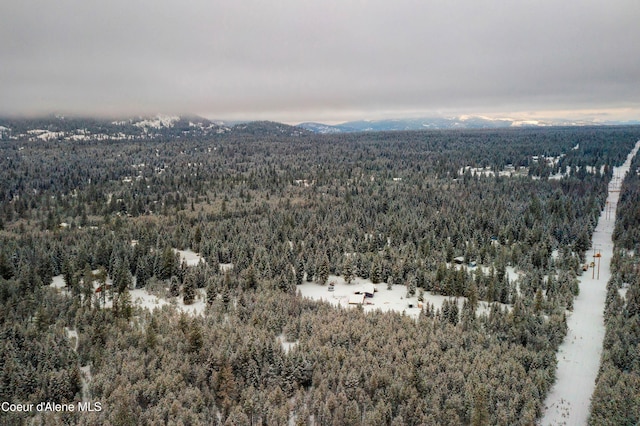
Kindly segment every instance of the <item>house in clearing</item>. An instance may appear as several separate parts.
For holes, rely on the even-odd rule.
[[[362,295],[365,297],[371,298],[374,297],[374,293],[377,291],[375,285],[371,283],[367,283],[363,285],[361,289],[355,292],[356,295]]]
[[[372,283],[367,283],[363,285],[363,292],[365,296],[370,298],[374,297],[374,294],[376,290],[375,285]]]
[[[377,290],[374,284],[370,283],[365,283],[360,289],[356,290],[353,294],[349,296],[348,303],[351,305],[360,305],[365,304],[366,298],[372,298]]]

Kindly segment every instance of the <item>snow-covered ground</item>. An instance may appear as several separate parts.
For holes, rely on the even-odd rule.
[[[193,304],[187,305],[184,304],[181,296],[174,298],[168,300],[150,293],[145,288],[129,290],[130,296],[133,304],[144,309],[148,309],[152,311],[157,308],[161,308],[165,305],[173,305],[179,310],[188,314],[196,316],[200,315],[204,315],[206,304],[206,292],[203,288],[196,291],[196,298]],[[53,277],[50,287],[56,288],[60,291],[66,291],[64,280],[61,274]],[[108,295],[106,299],[104,308],[112,308],[113,304],[112,296]],[[96,290],[99,286],[98,281],[94,281],[93,285]],[[113,284],[111,278],[107,278],[107,285]],[[101,297],[97,292],[94,297]]]
[[[52,282],[50,285],[52,287],[56,288],[61,289],[66,287],[66,284],[62,275],[58,275],[53,277]]]
[[[558,174],[550,175],[549,178],[551,180],[559,180],[570,175],[570,170],[566,169],[565,170],[557,173]],[[585,169],[587,173],[593,174],[597,173],[595,167],[591,166],[586,166]],[[600,173],[604,175],[604,171],[605,167],[603,164],[600,169]],[[579,171],[581,167],[577,167],[573,170],[578,171]]]
[[[284,335],[285,334],[280,334],[282,335],[277,336],[277,341],[281,346],[285,353],[288,353],[292,348],[296,347],[299,343],[299,341],[289,342]]]
[[[377,310],[399,312],[413,318],[417,318],[421,310],[418,298],[418,289],[415,296],[407,297],[407,287],[401,284],[393,285],[391,289],[387,290],[387,283],[378,283],[376,287],[376,291],[373,298],[366,298],[363,306],[365,313]],[[328,284],[323,286],[313,282],[305,282],[296,288],[302,296],[315,300],[322,300],[330,303],[335,306],[350,307],[357,306],[349,304],[349,299],[366,284],[371,284],[370,280],[358,277],[354,278],[351,284],[347,284],[341,276],[329,275],[328,282],[334,282],[334,290],[330,292]],[[465,299],[464,297],[453,298],[449,296],[437,295],[424,291],[423,298],[423,304],[429,303],[437,309],[441,309],[444,300],[457,300],[459,309],[461,309]],[[489,312],[489,304],[481,300],[478,304],[477,314],[481,315]],[[507,269],[509,279],[514,280],[517,275],[512,267]]]
[[[206,264],[206,260],[197,253],[196,253],[191,250],[180,250],[174,249],[175,253],[179,253],[181,262],[186,262],[187,266],[197,266],[201,261]],[[230,271],[233,267],[233,263],[220,263],[219,266],[220,271],[225,272]]]
[[[160,308],[165,305],[173,305],[180,311],[193,315],[203,315],[206,307],[206,293],[203,289],[199,289],[196,293],[196,300],[190,305],[185,305],[182,300],[182,296],[170,299],[162,298],[150,293],[146,288],[130,290],[130,296],[133,304],[142,308],[152,310]],[[179,253],[181,262],[185,262],[189,266],[195,266],[202,262],[206,262],[200,255],[190,250],[173,250],[177,253]],[[62,275],[54,276],[50,286],[65,292],[66,286]],[[111,296],[107,296],[104,307],[110,308],[114,305]],[[221,265],[221,270],[226,270],[232,268],[232,264]],[[107,277],[106,284],[112,285],[112,279]],[[93,284],[94,290],[100,286],[95,280]],[[94,296],[99,298],[99,293]],[[132,241],[132,245],[138,242]],[[97,271],[92,272],[97,273]]]
[[[233,269],[233,263],[223,263],[219,264],[220,271],[224,273]]]
[[[131,301],[136,305],[146,309],[153,310],[156,308],[161,308],[162,306],[170,304],[166,299],[158,297],[154,295],[149,293],[146,289],[135,289],[130,291]]]
[[[205,263],[207,262],[199,255],[191,250],[178,250],[174,249],[174,251],[180,254],[180,262],[186,262],[187,266],[196,266],[201,261]]]
[[[196,298],[194,302],[189,305],[185,305],[182,300],[182,297],[175,298],[175,305],[177,309],[181,311],[194,316],[198,316],[203,315],[206,307],[206,291],[203,289],[197,289],[196,292]]]
[[[380,283],[376,285],[376,291],[373,298],[366,298],[363,307],[366,312],[377,310],[403,312],[407,315],[416,318],[419,314],[417,295],[412,297],[406,297],[407,289],[405,285],[394,285],[391,290],[387,290],[387,283]],[[327,282],[335,282],[334,291],[329,291],[329,285],[320,285],[314,282],[306,282],[297,287],[303,297],[307,297],[316,300],[324,300],[336,306],[341,306],[346,307],[355,305],[349,305],[349,299],[355,292],[360,290],[364,284],[371,284],[370,280],[357,277],[353,279],[352,284],[347,284],[342,277],[338,276],[330,275]],[[445,299],[450,299],[446,296],[428,296],[425,292],[424,301],[432,303],[439,309]]]
[[[92,379],[91,370],[90,365],[80,367],[81,372],[80,376],[81,388],[81,396],[83,402],[88,402],[90,398],[90,394],[89,385]],[[77,353],[78,348],[79,344],[79,338],[77,330],[65,327],[65,331],[68,338],[73,347],[73,350]]]
[[[610,265],[613,253],[612,235],[615,222],[615,215],[606,215],[606,208],[601,214],[592,239],[592,250],[588,255],[589,260],[593,260],[594,250],[601,253],[599,275],[598,279],[598,261],[596,260],[595,278],[591,278],[594,271],[590,270],[579,277],[580,285],[580,295],[574,300],[574,310],[568,317],[568,332],[557,353],[557,379],[545,402],[546,410],[540,424],[544,426],[551,425],[586,425],[589,414],[590,399],[595,387],[595,382],[599,367],[605,330],[603,314],[606,296],[606,285],[611,276]],[[640,148],[639,140],[623,165],[614,169],[614,176],[624,176],[629,170],[631,161]],[[610,186],[607,200],[610,205],[617,205],[620,193],[615,191],[615,181]]]
[[[459,169],[458,174],[463,175],[467,170],[471,172],[472,175],[479,176],[491,177],[495,176],[495,171],[490,167],[478,168],[476,167],[466,166]],[[504,177],[524,177],[528,176],[528,168],[524,167],[519,168],[517,172],[513,166],[509,165],[505,169],[498,172],[499,176]]]
[[[65,327],[65,331],[68,339],[69,339],[72,344],[74,351],[77,351],[79,343],[77,330],[68,328],[69,327]]]
[[[167,128],[173,127],[175,123],[181,118],[177,116],[170,116],[158,115],[156,117],[139,121],[133,124],[134,126],[142,128],[154,128],[159,129],[164,127]]]

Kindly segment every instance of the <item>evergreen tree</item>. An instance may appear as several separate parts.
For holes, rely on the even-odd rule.
[[[304,265],[302,257],[299,257],[296,264],[295,271],[295,284],[300,286],[303,282],[304,276]]]
[[[179,280],[177,276],[172,276],[170,280],[170,284],[169,293],[171,297],[178,297],[180,293],[180,284]]]
[[[90,307],[91,305],[91,299],[93,295],[94,291],[93,282],[94,284],[95,277],[91,269],[89,264],[85,264],[85,267],[83,272],[82,281],[82,288],[81,290],[84,304]]]
[[[307,282],[312,282],[316,273],[316,270],[315,263],[311,257],[309,257],[306,262],[305,266],[306,272],[306,278]]]
[[[417,280],[415,275],[411,274],[408,278],[407,287],[407,297],[411,297],[415,296],[417,287]]]
[[[1,277],[7,280],[13,277],[14,273],[13,266],[8,258],[3,251],[0,251],[0,277]]]
[[[627,318],[631,318],[635,316],[640,316],[640,276],[637,276],[635,282],[630,285],[625,297],[626,301],[625,311],[625,315]]]
[[[322,285],[326,285],[328,279],[329,273],[329,264],[328,259],[325,254],[320,262],[317,273],[317,278],[318,284]]]
[[[195,300],[196,285],[196,281],[195,277],[193,273],[188,273],[185,278],[185,281],[183,287],[183,302],[186,306],[192,304]]]
[[[118,259],[116,262],[114,269],[113,284],[115,290],[119,293],[123,292],[125,289],[129,289],[132,285],[132,278],[131,273],[129,269],[127,261]]]
[[[538,288],[535,295],[534,302],[534,310],[535,312],[539,312],[542,310],[543,306],[544,296],[543,298],[542,290],[539,286]]]
[[[480,386],[476,390],[473,403],[473,407],[471,419],[471,426],[485,426],[490,424],[490,418],[489,411],[488,407],[489,403],[486,390],[484,386]]]
[[[96,302],[99,306],[104,307],[106,303],[108,289],[107,286],[107,270],[102,266],[98,268],[98,273],[94,274],[95,278],[98,283],[98,287],[101,289],[99,297]]]
[[[126,287],[122,292],[118,293],[117,297],[114,300],[114,312],[116,316],[128,320],[130,319],[133,313],[133,308],[129,291]]]
[[[136,277],[136,288],[144,288],[146,285],[148,280],[151,276],[149,269],[148,261],[147,257],[143,255],[138,258],[136,265],[136,269],[135,273]]]
[[[164,280],[168,279],[173,275],[177,274],[179,269],[179,264],[173,251],[171,247],[167,246],[163,251],[160,260],[159,258],[160,263],[159,264],[160,266],[157,272],[158,279]]]
[[[75,293],[76,280],[75,277],[75,269],[71,261],[68,257],[64,259],[62,267],[62,273],[63,279],[66,285],[71,291]]]
[[[245,285],[245,289],[249,290],[253,290],[257,289],[258,285],[258,283],[255,269],[253,265],[251,265],[246,269],[245,274],[245,279],[244,281]]]
[[[217,296],[217,289],[213,279],[210,278],[208,281],[208,284],[206,288],[207,304],[211,306],[214,302]]]
[[[474,312],[478,305],[478,288],[475,282],[472,282],[469,286],[468,293],[467,297],[470,305],[470,308],[474,310]]]
[[[372,282],[372,283],[377,284],[381,282],[382,278],[382,265],[380,260],[378,256],[376,256],[373,260],[371,264],[371,270],[370,275],[369,275]]]
[[[353,262],[350,257],[348,257],[344,260],[344,264],[342,268],[342,274],[346,283],[350,285],[353,280]]]

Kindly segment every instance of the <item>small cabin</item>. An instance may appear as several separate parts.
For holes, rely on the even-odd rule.
[[[370,298],[374,297],[374,293],[376,292],[376,288],[374,284],[370,283],[368,283],[363,285],[363,292],[365,296]]]
[[[362,295],[365,297],[371,298],[374,297],[374,294],[377,290],[374,284],[370,283],[367,283],[363,285],[361,289],[355,292],[356,295]]]

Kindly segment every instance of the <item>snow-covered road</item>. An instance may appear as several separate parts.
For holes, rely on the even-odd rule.
[[[595,387],[595,382],[599,367],[605,330],[603,314],[606,296],[606,285],[611,276],[610,265],[613,253],[612,235],[615,222],[615,210],[620,194],[620,182],[629,170],[632,159],[640,148],[640,140],[621,167],[616,167],[609,188],[607,203],[611,208],[605,208],[601,214],[592,239],[592,250],[587,253],[587,262],[595,261],[595,272],[592,268],[580,277],[580,293],[574,302],[574,310],[568,318],[568,333],[560,347],[557,356],[558,363],[556,383],[552,388],[545,402],[546,409],[540,424],[544,426],[551,425],[586,425],[589,414],[590,399]],[[599,251],[601,255],[598,279],[598,259],[593,257]]]

